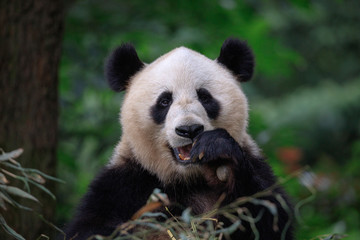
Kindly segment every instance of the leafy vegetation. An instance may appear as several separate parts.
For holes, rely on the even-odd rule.
[[[48,224],[49,224],[60,232],[63,232],[51,223],[44,219],[42,215],[36,212],[33,208],[23,205],[20,199],[27,199],[39,203],[38,199],[32,195],[30,186],[32,186],[40,189],[46,193],[55,200],[55,195],[48,190],[43,184],[48,180],[63,182],[36,169],[26,168],[22,167],[20,163],[14,159],[18,158],[23,152],[22,148],[7,153],[0,149],[1,154],[0,157],[0,206],[5,212],[9,206],[22,210],[34,212],[40,218]],[[21,240],[25,239],[13,229],[13,227],[8,225],[5,219],[0,212],[0,225],[3,229],[3,230],[16,239]],[[16,180],[24,184],[24,190],[16,185]],[[10,177],[12,181],[8,180]]]
[[[360,14],[360,5],[357,0],[340,1],[336,0],[246,1],[230,0],[208,1],[173,1],[159,0],[150,4],[142,0],[123,1],[111,0],[103,2],[92,0],[77,1],[70,7],[67,18],[60,77],[61,114],[58,176],[70,183],[59,186],[58,199],[58,225],[67,221],[80,198],[85,192],[89,182],[107,161],[121,134],[121,127],[118,122],[118,114],[123,94],[115,94],[108,89],[103,77],[103,62],[110,50],[124,42],[134,42],[142,61],[150,62],[175,47],[183,45],[198,51],[212,58],[216,58],[223,40],[231,35],[245,39],[254,50],[257,64],[255,78],[242,86],[250,99],[250,132],[260,145],[277,175],[283,178],[307,165],[311,167],[307,174],[287,182],[286,187],[297,203],[309,198],[308,188],[304,188],[304,184],[309,184],[316,194],[298,210],[301,218],[296,235],[298,239],[337,239],[344,234],[348,235],[347,239],[360,239],[360,174],[360,73],[358,65],[360,61]]]
[[[221,196],[219,200],[215,205],[212,210],[203,214],[195,216],[191,214],[191,209],[185,209],[180,217],[174,216],[168,208],[169,201],[166,194],[161,193],[159,189],[155,189],[148,202],[139,212],[143,212],[131,220],[119,226],[112,235],[107,237],[99,236],[94,236],[93,239],[114,239],[118,240],[133,239],[146,239],[146,237],[164,235],[168,237],[172,240],[181,239],[187,240],[200,239],[218,240],[225,239],[230,239],[230,235],[238,229],[243,229],[245,224],[250,225],[251,229],[254,233],[255,239],[259,239],[260,234],[255,224],[262,218],[264,212],[262,211],[254,217],[244,205],[247,204],[262,206],[273,215],[274,229],[278,228],[278,210],[275,204],[261,198],[266,197],[270,195],[274,195],[281,205],[283,209],[291,215],[289,207],[280,194],[275,194],[271,188],[267,190],[256,194],[252,196],[244,197],[240,198],[228,205],[220,207],[221,200],[226,196]],[[160,212],[150,212],[158,207],[161,204],[166,210],[167,214]],[[225,227],[223,222],[218,218],[224,217],[231,222],[230,226]],[[289,225],[283,230],[282,239],[284,239]],[[159,221],[160,217],[163,221]]]

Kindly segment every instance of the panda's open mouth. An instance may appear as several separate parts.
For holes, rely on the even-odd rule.
[[[191,144],[180,147],[172,148],[174,156],[177,161],[178,162],[182,164],[187,164],[192,162],[190,153],[192,148],[192,144]]]

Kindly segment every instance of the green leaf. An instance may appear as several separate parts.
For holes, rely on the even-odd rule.
[[[182,213],[182,216],[181,217],[184,222],[188,224],[191,222],[191,217],[192,219],[191,212],[191,208],[189,208],[185,209]]]
[[[19,156],[23,153],[23,149],[20,148],[20,149],[15,150],[8,153],[3,152],[2,156],[1,154],[0,157],[0,161],[3,161],[8,160],[13,158],[17,158]]]
[[[10,194],[15,195],[20,197],[29,199],[34,201],[39,202],[35,197],[28,193],[16,187],[0,185],[0,189],[4,189],[6,191]]]
[[[0,173],[0,183],[3,184],[8,184],[9,182],[3,173]]]
[[[49,195],[55,200],[56,200],[56,196],[52,193],[47,188],[40,184],[34,181],[29,179],[29,182],[33,184],[37,187],[41,189],[41,190],[45,192]]]
[[[233,223],[233,224],[226,228],[225,228],[215,231],[215,234],[224,233],[230,234],[237,230],[238,228],[241,224],[241,221],[239,220]]]
[[[23,172],[35,174],[38,174],[47,179],[62,183],[64,183],[66,182],[62,180],[51,176],[44,173],[36,169],[28,168],[23,168],[20,166],[16,166],[10,163],[2,163],[6,166]]]
[[[0,197],[0,206],[3,210],[7,210],[4,199]]]
[[[7,196],[6,195],[6,194],[0,191],[0,197],[3,201],[4,200],[10,204],[14,206],[15,206],[15,203],[13,203],[12,199]]]
[[[25,240],[25,238],[24,238],[13,229],[9,226],[7,224],[4,218],[0,214],[0,224],[5,231],[6,232],[11,235],[15,238],[19,240]]]

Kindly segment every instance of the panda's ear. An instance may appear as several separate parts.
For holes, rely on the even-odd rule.
[[[106,62],[105,67],[105,76],[111,88],[115,91],[121,91],[125,90],[132,76],[138,72],[144,65],[144,64],[139,58],[133,45],[126,43],[117,48],[111,53]]]
[[[253,74],[254,70],[254,56],[251,50],[246,43],[235,38],[228,38],[222,45],[219,57],[216,60],[227,68],[237,77],[238,81],[243,82],[250,80]]]

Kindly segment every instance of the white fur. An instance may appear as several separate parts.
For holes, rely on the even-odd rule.
[[[246,131],[248,118],[248,105],[247,100],[234,76],[224,67],[215,60],[211,60],[200,54],[184,47],[180,47],[159,58],[136,74],[131,80],[126,93],[121,112],[121,121],[123,132],[122,138],[116,149],[110,164],[121,165],[129,158],[134,158],[146,169],[155,174],[164,182],[188,179],[199,173],[200,168],[196,166],[183,166],[176,163],[168,146],[177,147],[189,144],[191,140],[178,136],[175,132],[175,128],[180,125],[199,124],[203,125],[205,131],[220,128],[226,129],[241,146],[248,146],[258,153],[258,148]],[[173,102],[166,117],[165,123],[160,125],[155,123],[150,114],[150,109],[155,103],[159,95],[165,91],[173,92]],[[220,104],[220,114],[216,120],[209,119],[205,110],[198,100],[196,90],[200,88],[206,88]]]

